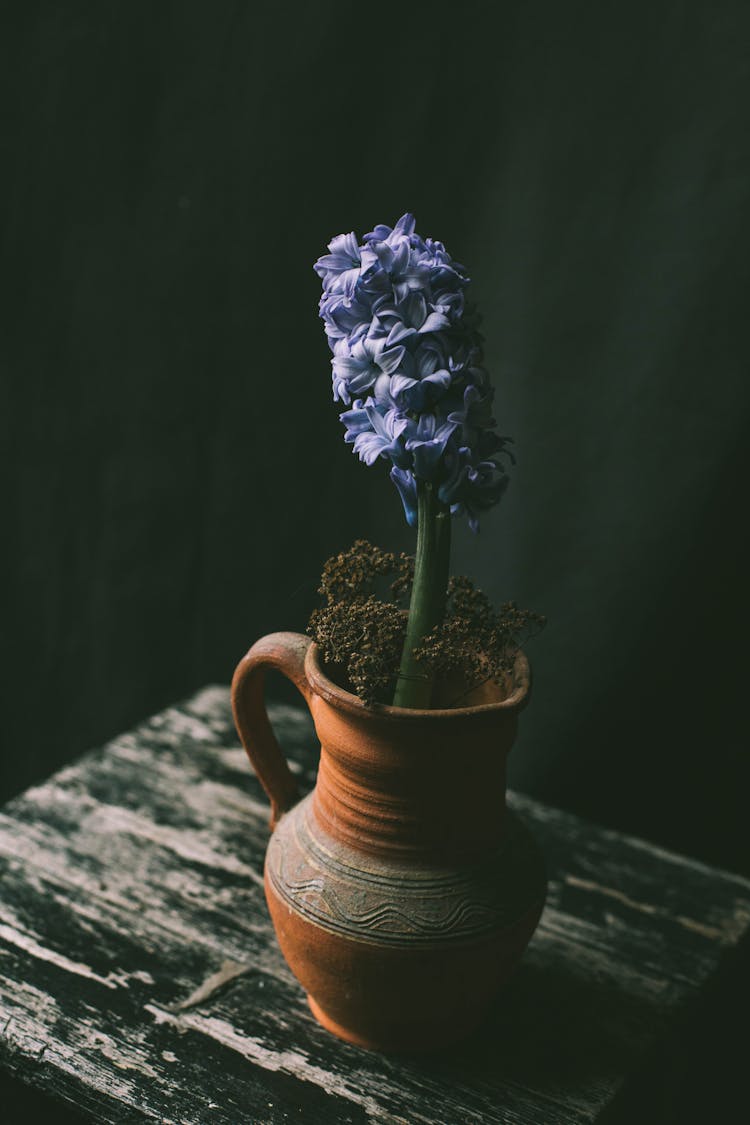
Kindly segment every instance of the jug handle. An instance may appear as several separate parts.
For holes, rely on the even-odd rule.
[[[264,701],[264,685],[266,668],[279,670],[293,683],[308,703],[311,694],[304,667],[306,654],[312,642],[309,637],[294,632],[277,632],[262,637],[253,645],[237,666],[233,677],[231,693],[234,720],[243,745],[253,767],[271,803],[270,827],[273,831],[281,815],[294,805],[299,796],[297,784],[271,727]]]

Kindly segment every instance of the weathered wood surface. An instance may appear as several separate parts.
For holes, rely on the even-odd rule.
[[[549,862],[550,894],[542,922],[520,968],[481,1033],[459,1048],[430,1059],[382,1057],[339,1042],[317,1027],[276,946],[262,895],[262,866],[267,837],[268,804],[233,733],[225,688],[210,688],[67,768],[6,806],[0,817],[0,1062],[26,1081],[74,1104],[96,1121],[121,1122],[149,1120],[201,1125],[386,1122],[413,1125],[546,1125],[592,1121],[652,1041],[750,923],[750,883],[593,826],[515,794],[510,802],[537,834]],[[306,712],[277,705],[273,718],[304,789],[314,781],[315,746]]]

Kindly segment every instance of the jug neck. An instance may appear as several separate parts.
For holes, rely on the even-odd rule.
[[[457,723],[453,732],[435,732],[431,738],[415,737],[411,743],[402,731],[388,742],[381,731],[362,739],[362,732],[340,725],[322,724],[320,765],[313,800],[313,812],[324,833],[364,853],[383,857],[439,861],[443,858],[472,858],[502,841],[504,825],[507,752],[515,732],[515,716],[498,728],[498,724],[465,730]]]

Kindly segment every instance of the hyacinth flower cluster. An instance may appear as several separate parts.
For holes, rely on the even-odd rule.
[[[479,513],[498,502],[508,482],[503,458],[508,456],[508,440],[495,433],[492,412],[493,390],[481,361],[481,339],[465,295],[469,280],[464,267],[452,259],[442,243],[416,234],[414,216],[405,213],[392,228],[379,224],[359,242],[354,233],[338,235],[329,243],[329,251],[314,266],[324,285],[319,308],[332,353],[334,399],[348,407],[339,415],[345,427],[345,439],[368,466],[381,458],[391,463],[391,479],[399,490],[409,524],[417,524],[419,482],[430,483],[440,502],[454,515],[466,515],[473,531],[478,529]]]
[[[416,234],[414,217],[407,213],[393,227],[378,225],[359,242],[354,233],[337,235],[314,267],[324,285],[319,310],[333,356],[333,397],[347,408],[339,415],[345,427],[345,439],[368,466],[382,459],[390,463],[390,476],[399,491],[408,523],[417,526],[415,569],[403,654],[393,704],[404,707],[430,708],[433,682],[414,654],[428,633],[443,620],[449,575],[451,518],[465,514],[473,531],[478,530],[479,514],[497,503],[507,486],[508,439],[497,434],[492,413],[493,390],[481,361],[481,345],[476,316],[465,299],[469,279],[463,266],[452,259],[442,243]]]

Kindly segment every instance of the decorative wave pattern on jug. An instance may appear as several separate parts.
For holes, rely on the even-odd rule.
[[[458,866],[397,864],[366,856],[327,835],[317,823],[309,796],[281,820],[269,844],[266,864],[267,876],[277,896],[306,920],[346,937],[391,945],[409,946],[479,939],[512,925],[542,897],[545,885],[543,860],[532,838],[516,817],[508,813],[503,841],[476,861]]]

